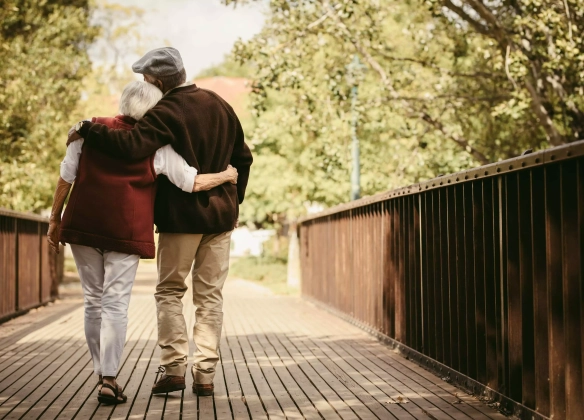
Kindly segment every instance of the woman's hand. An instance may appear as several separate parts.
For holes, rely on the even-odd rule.
[[[77,124],[73,126],[72,126],[68,133],[68,135],[67,146],[68,146],[73,142],[81,139],[82,138],[78,133],[76,130]]]
[[[59,241],[60,225],[61,221],[51,219],[49,223],[49,227],[47,235],[47,239],[50,246],[58,255],[59,253]]]
[[[59,252],[59,236],[60,232],[61,216],[65,200],[68,195],[72,185],[64,180],[60,177],[58,181],[54,196],[53,206],[49,220],[49,229],[47,234],[50,247],[58,254]]]
[[[224,171],[224,173],[227,177],[227,181],[233,184],[237,184],[238,176],[238,174],[237,169],[230,165],[228,165],[228,167],[226,171]]]

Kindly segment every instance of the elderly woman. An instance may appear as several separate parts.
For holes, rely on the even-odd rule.
[[[223,173],[199,175],[169,144],[160,149],[151,157],[137,161],[125,161],[110,157],[90,147],[84,147],[81,139],[70,144],[62,163],[50,220],[48,242],[57,253],[59,241],[70,244],[80,277],[84,295],[85,317],[85,333],[95,372],[99,377],[98,399],[101,403],[114,404],[126,402],[127,398],[115,380],[126,337],[127,315],[131,292],[140,258],[155,258],[153,227],[157,175],[164,175],[185,193],[209,190],[226,182],[237,183],[237,171],[230,166]],[[118,116],[111,118],[93,118],[92,120],[116,129],[131,129],[138,120],[162,98],[162,92],[150,83],[136,81],[126,86],[121,97]],[[74,186],[61,222],[62,208],[74,181]]]

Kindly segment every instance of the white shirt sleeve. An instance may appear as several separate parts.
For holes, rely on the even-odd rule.
[[[84,143],[84,139],[80,139],[69,144],[66,153],[65,157],[60,166],[60,177],[68,183],[72,184],[75,180],[77,175],[82,148]]]
[[[158,175],[162,174],[167,176],[171,182],[185,192],[192,192],[197,171],[196,169],[188,165],[184,158],[175,151],[171,145],[166,145],[156,151],[153,164],[156,174]]]

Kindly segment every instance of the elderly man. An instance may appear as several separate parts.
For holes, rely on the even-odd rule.
[[[152,393],[165,393],[184,389],[188,354],[188,338],[181,300],[187,289],[185,280],[192,266],[193,301],[196,307],[196,322],[194,328],[194,340],[196,347],[192,372],[194,381],[192,390],[200,396],[212,395],[214,378],[223,319],[222,304],[222,290],[229,268],[230,237],[239,216],[239,205],[243,201],[253,159],[239,121],[231,106],[216,94],[186,82],[186,75],[179,52],[173,48],[161,48],[149,52],[132,66],[134,72],[144,74],[144,80],[156,86],[164,93],[164,97],[130,130],[113,130],[104,125],[82,120],[70,131],[69,142],[83,137],[86,144],[112,156],[135,160],[151,155],[158,149],[169,143],[200,174],[220,172],[230,164],[238,170],[238,185],[224,184],[205,192],[187,194],[172,184],[162,175],[159,180],[155,206],[155,223],[160,233],[157,252],[158,273],[159,277],[155,295],[158,319],[158,343],[161,348],[161,365],[166,371],[153,387]]]

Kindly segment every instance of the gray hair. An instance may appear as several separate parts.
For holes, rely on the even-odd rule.
[[[119,113],[123,115],[129,116],[137,120],[141,119],[146,113],[149,110],[156,105],[158,101],[163,97],[162,92],[155,86],[149,83],[142,81],[135,81],[130,83],[125,87],[120,99],[119,108]]]

